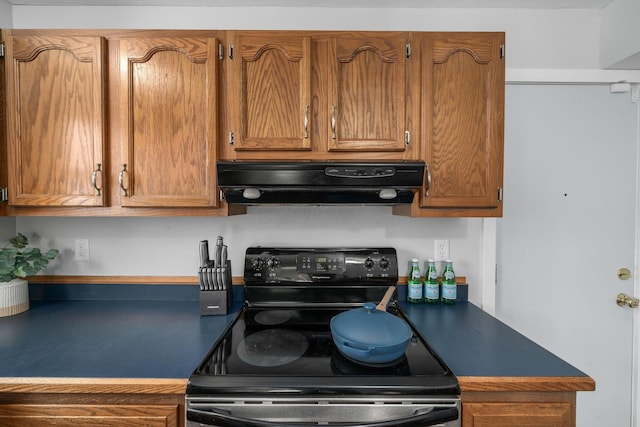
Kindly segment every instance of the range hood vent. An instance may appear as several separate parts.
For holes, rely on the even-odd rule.
[[[412,203],[416,191],[422,187],[425,167],[424,162],[272,162],[241,161],[226,162],[221,161],[217,163],[218,184],[224,193],[228,203],[248,205],[277,204],[330,205],[395,205]]]

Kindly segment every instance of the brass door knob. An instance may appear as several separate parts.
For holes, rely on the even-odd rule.
[[[627,305],[632,308],[636,308],[640,305],[640,301],[638,298],[632,297],[624,293],[619,293],[616,300],[618,306],[622,306]]]

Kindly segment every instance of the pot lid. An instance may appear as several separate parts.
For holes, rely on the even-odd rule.
[[[371,302],[366,302],[363,307],[347,311],[334,316],[331,320],[331,327],[332,333],[339,335],[341,338],[364,345],[375,346],[390,346],[406,342],[411,336],[411,330],[407,323],[402,319],[384,311],[376,309],[376,305]]]

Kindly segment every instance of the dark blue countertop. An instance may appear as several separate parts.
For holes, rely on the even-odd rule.
[[[200,316],[198,301],[57,301],[45,302],[35,301],[27,312],[0,320],[0,377],[84,377],[187,378],[231,321],[235,315],[213,316]],[[239,302],[235,310],[240,308]]]
[[[228,315],[200,316],[197,287],[188,286],[156,285],[125,286],[115,285],[81,285],[57,286],[30,287],[30,309],[24,313],[0,319],[0,377],[169,378],[187,379],[216,340],[242,307],[242,301],[235,301]],[[115,290],[119,299],[113,299]],[[36,298],[52,298],[40,300]]]
[[[401,301],[400,307],[423,337],[458,376],[521,377],[586,377],[587,375],[469,302],[459,302],[453,305],[438,304],[434,305],[421,304],[417,305]]]
[[[32,298],[30,311],[0,319],[0,377],[118,378],[187,379],[219,336],[232,321],[242,305],[241,286],[234,286],[234,301],[229,314],[216,316],[200,316],[196,285],[42,285],[29,288]],[[590,380],[585,374],[470,303],[461,301],[454,305],[415,305],[401,301],[400,307],[429,344],[459,377],[583,377]],[[114,299],[113,290],[117,290],[118,299]]]

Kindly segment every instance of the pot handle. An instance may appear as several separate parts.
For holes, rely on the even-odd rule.
[[[376,309],[387,312],[386,311],[387,307],[391,298],[396,290],[396,286],[390,286],[387,290],[385,294],[379,304],[377,304]]]
[[[359,346],[348,341],[343,341],[342,344],[345,347],[349,348],[349,351],[353,351],[354,352],[359,353],[363,356],[360,357],[368,357],[373,349],[372,347],[367,347],[363,348],[363,346]]]

